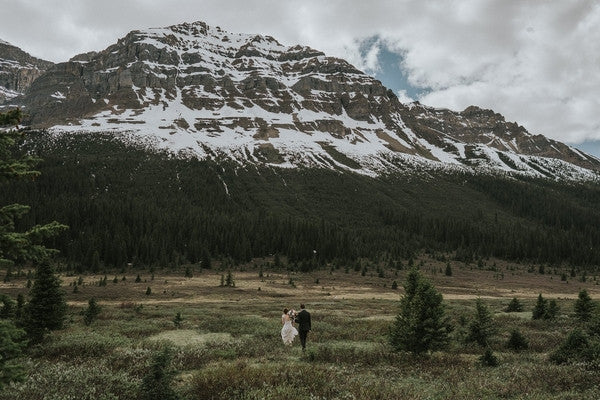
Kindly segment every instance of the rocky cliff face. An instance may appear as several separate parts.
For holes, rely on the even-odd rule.
[[[16,47],[6,42],[0,40],[0,103],[18,96],[27,90],[34,80],[43,74],[53,63],[35,58]]]
[[[416,168],[455,168],[463,170],[481,169],[539,176],[576,178],[595,176],[590,170],[600,170],[600,161],[540,135],[536,136],[492,111],[471,107],[461,112],[433,109],[416,103],[404,105],[378,81],[361,72],[345,61],[304,46],[284,46],[271,37],[229,33],[201,22],[132,32],[102,52],[80,55],[65,63],[55,65],[31,84],[24,95],[12,100],[26,107],[33,126],[49,128],[54,132],[109,131],[180,154],[201,157],[228,157],[240,162],[265,163],[282,167],[315,166],[373,174]]]

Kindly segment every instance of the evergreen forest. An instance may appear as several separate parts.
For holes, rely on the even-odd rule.
[[[0,204],[23,203],[31,206],[31,211],[18,222],[21,228],[56,220],[70,227],[46,244],[61,251],[59,259],[75,271],[97,272],[107,268],[122,268],[130,263],[135,267],[162,267],[204,262],[207,267],[211,258],[229,259],[235,263],[272,255],[283,255],[299,270],[311,270],[330,262],[349,262],[363,257],[395,264],[422,251],[448,252],[458,260],[469,262],[488,257],[496,257],[514,261],[576,266],[585,270],[596,269],[600,262],[600,186],[596,183],[572,183],[501,175],[416,171],[376,178],[332,170],[303,168],[291,169],[223,161],[182,158],[124,143],[108,134],[80,134],[56,137],[44,132],[29,132],[13,151],[35,155],[43,160],[36,168],[43,173],[34,180],[16,180],[2,186]]]

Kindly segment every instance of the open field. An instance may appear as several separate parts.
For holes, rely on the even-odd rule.
[[[45,343],[32,349],[28,357],[29,379],[0,393],[0,399],[138,399],[143,376],[148,373],[151,356],[166,346],[172,348],[173,387],[184,399],[484,399],[507,398],[549,399],[600,399],[600,373],[588,365],[553,365],[547,357],[564,339],[574,325],[573,304],[579,291],[585,288],[595,300],[600,298],[600,287],[597,276],[588,275],[584,283],[579,276],[561,282],[562,270],[546,267],[544,275],[535,267],[488,261],[483,268],[451,262],[453,276],[444,276],[445,262],[425,257],[420,268],[443,295],[454,326],[453,339],[448,350],[419,358],[391,352],[386,335],[396,314],[406,271],[385,269],[380,273],[372,266],[364,273],[343,266],[304,274],[252,264],[232,269],[236,287],[219,287],[221,276],[228,271],[193,269],[193,277],[186,278],[183,271],[143,271],[107,272],[107,286],[97,285],[104,275],[61,276],[70,310],[67,328],[51,334]],[[496,368],[482,366],[478,360],[484,349],[464,342],[465,324],[471,317],[478,297],[494,312],[498,332],[492,341],[492,348],[500,363]],[[302,354],[298,341],[291,347],[283,346],[279,335],[281,310],[285,307],[297,308],[305,301],[314,321],[307,352]],[[555,321],[531,320],[531,311],[539,293],[558,302],[560,313]],[[519,353],[508,350],[505,345],[512,328],[518,328],[529,341],[529,349]],[[88,327],[82,323],[82,313],[91,297],[96,298],[102,309],[99,319]],[[0,285],[1,291],[14,297],[28,293],[22,276]],[[502,311],[514,296],[520,300],[526,310],[517,314]],[[183,319],[180,327],[176,329],[173,319],[179,311]],[[80,277],[83,281],[75,294],[72,286]],[[400,285],[397,291],[391,288],[394,280]]]

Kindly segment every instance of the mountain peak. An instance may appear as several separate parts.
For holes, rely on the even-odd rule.
[[[0,105],[3,101],[10,100],[23,94],[33,81],[53,64],[47,61],[41,60],[34,57],[15,46],[5,41],[0,39]]]

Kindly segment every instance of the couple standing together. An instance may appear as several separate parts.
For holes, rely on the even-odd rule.
[[[303,352],[306,348],[306,340],[308,332],[311,330],[311,320],[310,313],[305,308],[305,304],[300,304],[301,311],[296,314],[295,310],[289,310],[284,307],[282,318],[282,323],[283,327],[281,331],[281,334],[284,344],[291,345],[296,335],[300,335],[300,340]],[[298,323],[298,330],[293,325],[294,322]]]

